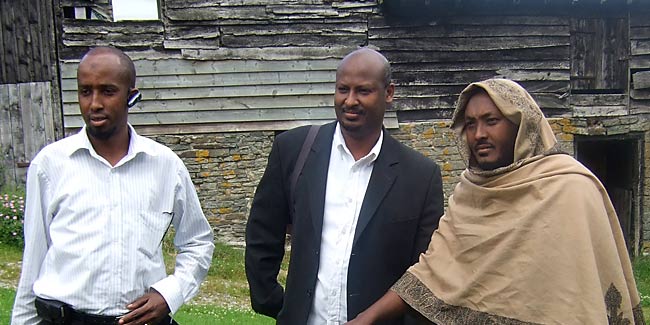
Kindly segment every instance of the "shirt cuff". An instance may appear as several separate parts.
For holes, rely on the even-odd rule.
[[[184,302],[181,288],[178,282],[173,275],[170,275],[151,286],[154,289],[162,295],[166,302],[170,310],[171,314],[175,314]]]

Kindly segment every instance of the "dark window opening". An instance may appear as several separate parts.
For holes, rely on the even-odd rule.
[[[629,252],[635,256],[639,251],[639,244],[641,233],[640,227],[642,186],[640,177],[642,168],[641,161],[642,149],[640,151],[641,137],[576,137],[576,145],[577,159],[593,172],[603,184],[616,211]]]
[[[75,7],[63,7],[63,14],[64,18],[73,19],[75,19]]]

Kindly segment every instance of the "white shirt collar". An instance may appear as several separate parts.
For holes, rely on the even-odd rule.
[[[152,156],[156,156],[156,153],[151,146],[148,145],[141,136],[139,136],[131,125],[127,124],[130,133],[129,146],[128,152],[125,158],[128,160],[140,153],[145,153]],[[70,145],[67,149],[67,155],[69,156],[81,149],[85,149],[94,154],[96,153],[88,137],[85,124],[79,132],[71,137]]]
[[[371,164],[376,160],[380,153],[383,142],[383,129],[380,133],[380,136],[376,143],[367,155],[363,157],[356,162],[358,164],[364,164],[362,163]],[[337,122],[334,134],[332,145],[337,148],[343,153],[343,152],[352,157],[352,155],[344,140],[341,129],[340,124]]]

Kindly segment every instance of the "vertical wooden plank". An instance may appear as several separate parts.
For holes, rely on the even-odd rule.
[[[11,180],[11,184],[15,185],[19,183],[20,173],[17,166],[19,162],[24,161],[24,138],[22,128],[22,123],[19,102],[20,101],[18,84],[14,84],[9,87],[9,109],[11,125],[12,142],[11,146],[13,151],[13,157],[12,166],[14,178]]]
[[[604,80],[603,71],[605,53],[603,53],[605,46],[605,41],[604,37],[605,29],[605,21],[602,19],[589,19],[591,34],[591,42],[587,52],[589,55],[589,61],[587,61],[587,71],[592,78],[589,83],[589,89],[603,89],[603,78]]]
[[[16,86],[12,84],[0,84],[0,163],[5,168],[2,168],[3,172],[0,176],[0,186],[7,185],[14,185],[16,180],[15,171],[15,162],[13,150],[12,128],[11,123],[12,122],[10,109],[11,105],[9,96],[10,88]]]
[[[50,79],[52,82],[52,86],[50,90],[52,107],[52,119],[54,122],[55,141],[64,137],[63,116],[63,110],[61,98],[61,85],[59,68],[60,64],[58,52],[59,44],[63,44],[60,35],[60,31],[63,30],[63,10],[59,4],[59,0],[50,0],[48,1],[41,1],[44,5],[46,16],[52,18],[47,20],[48,34],[50,39],[47,44],[49,50],[47,63],[46,66],[50,68]]]
[[[583,79],[585,76],[585,63],[587,59],[586,44],[584,29],[584,20],[577,18],[572,18],[570,24],[571,62],[571,89],[583,89]]]
[[[17,82],[26,82],[30,81],[29,62],[30,53],[28,52],[31,35],[29,33],[27,19],[24,13],[28,11],[27,4],[23,1],[18,1],[12,8],[14,21],[16,29],[13,36],[16,38],[16,47],[17,63],[18,63],[17,70],[18,74],[17,78]]]
[[[605,47],[603,50],[606,56],[604,59],[604,71],[605,89],[619,89],[623,91],[628,91],[628,71],[629,62],[627,52],[629,41],[629,32],[627,18],[612,18],[607,20],[607,28],[604,33]]]
[[[47,32],[48,38],[47,45],[49,58],[47,65],[49,68],[49,80],[52,82],[50,91],[52,108],[52,120],[54,124],[54,141],[64,137],[64,131],[62,111],[61,92],[59,70],[60,60],[59,62],[58,51],[59,44],[61,44],[59,32],[62,28],[63,13],[58,0],[46,0],[39,2],[44,5],[45,11],[44,17],[49,17],[47,20]]]
[[[600,18],[578,18],[572,19],[572,29],[571,33],[572,45],[572,69],[571,74],[572,80],[571,84],[573,89],[580,90],[618,90],[625,91],[628,87],[628,79],[627,72],[629,63],[627,59],[629,42],[627,22],[627,18],[615,17],[602,17]]]
[[[601,26],[596,19],[591,18],[586,20],[585,31],[588,35],[585,41],[587,41],[585,50],[587,54],[585,65],[585,73],[589,78],[584,85],[585,89],[597,89],[597,81],[599,78],[599,74],[601,62],[600,61],[602,57],[602,33],[599,32]]]
[[[28,164],[31,158],[30,145],[33,140],[32,113],[30,105],[31,101],[30,90],[30,85],[27,83],[21,83],[17,85],[17,108],[16,115],[18,115],[18,128],[14,127],[14,131],[21,134],[20,138],[14,135],[14,140],[19,140],[14,142],[14,146],[16,162],[16,183],[24,182],[27,170],[26,162]]]
[[[43,33],[43,26],[47,23],[41,15],[39,2],[42,2],[39,0],[22,1],[26,3],[30,2],[30,10],[26,11],[28,18],[27,22],[29,28],[27,32],[30,36],[31,41],[28,48],[31,53],[30,62],[30,73],[31,77],[28,81],[46,81],[42,64],[43,60],[42,49],[43,45],[42,38],[46,38],[48,36]]]
[[[18,82],[16,44],[16,40],[14,36],[16,32],[16,27],[14,23],[13,13],[13,9],[11,5],[7,4],[0,13],[3,29],[3,41],[6,55],[4,63],[4,66],[6,70],[7,77],[5,80],[6,83],[14,83]]]
[[[56,46],[53,27],[54,23],[53,18],[54,20],[53,14],[51,9],[52,3],[51,1],[38,1],[40,9],[41,24],[43,33],[40,47],[42,54],[43,61],[41,63],[41,68],[44,72],[43,81],[52,81],[56,76],[56,67],[54,54]]]
[[[14,86],[9,88],[10,115],[11,123],[12,141],[12,145],[14,152],[14,159],[16,164],[25,161],[24,137],[22,115],[20,108],[20,84],[15,84]],[[14,165],[15,169],[16,165]]]
[[[5,39],[4,34],[6,34],[5,27],[5,23],[0,23],[0,80],[0,84],[4,83],[8,83],[7,81],[8,77],[7,73],[6,48],[4,41]],[[5,7],[8,5],[5,0],[0,0],[0,19],[4,19],[4,14],[2,14],[6,11]]]
[[[44,138],[45,140],[44,145],[46,145],[53,142],[57,139],[55,129],[54,117],[52,101],[51,88],[51,82],[43,82],[41,89],[41,95],[43,99],[42,103],[43,119]]]
[[[40,150],[46,143],[45,123],[44,119],[45,115],[43,102],[45,101],[43,94],[44,82],[34,82],[29,84],[30,90],[30,101],[32,133],[33,138],[27,147],[29,152],[28,159],[31,161]]]
[[[36,119],[32,99],[32,83],[21,83],[19,87],[20,108],[22,124],[22,129],[24,136],[23,140],[24,154],[24,159],[20,162],[30,162],[33,156],[34,144],[37,140],[37,132],[35,122]]]
[[[611,32],[615,31],[616,23],[616,18],[604,18],[600,19],[602,26],[600,37],[602,38],[601,45],[602,43],[602,58],[600,70],[601,70],[601,78],[599,81],[599,89],[613,89],[616,85],[615,66],[618,62],[615,63],[616,59],[615,55],[616,51],[615,47],[618,43],[617,39],[622,35],[612,35]]]

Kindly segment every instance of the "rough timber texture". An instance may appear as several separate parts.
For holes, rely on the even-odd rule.
[[[43,146],[54,141],[62,135],[61,124],[53,122],[62,120],[57,106],[52,103],[52,88],[50,82],[33,82],[31,83],[7,84],[0,84],[0,165],[5,167],[0,169],[0,188],[5,186],[13,187],[24,182],[29,162]]]
[[[45,145],[63,136],[58,77],[55,36],[55,25],[53,21],[53,1],[26,0],[22,1],[0,0],[0,188],[16,186],[24,182],[27,166],[34,155]]]

